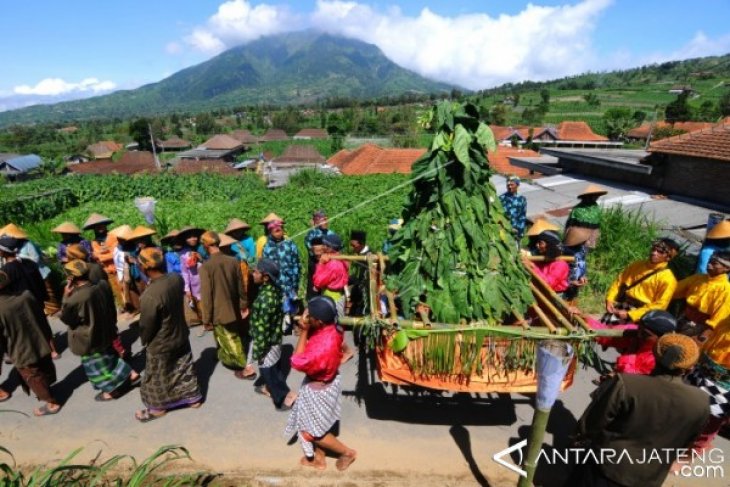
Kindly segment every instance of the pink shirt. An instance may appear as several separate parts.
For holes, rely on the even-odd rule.
[[[555,261],[543,262],[535,262],[533,263],[538,273],[548,284],[555,292],[564,292],[569,286],[568,279],[570,270],[567,262],[560,260],[553,260]]]
[[[343,342],[343,335],[336,325],[332,324],[316,330],[309,336],[303,352],[292,355],[291,364],[293,368],[306,374],[310,380],[328,382],[336,377],[342,357],[341,347]]]
[[[333,259],[323,264],[317,263],[312,280],[314,287],[321,291],[328,289],[334,291],[342,291],[348,282],[349,275],[348,262]]]

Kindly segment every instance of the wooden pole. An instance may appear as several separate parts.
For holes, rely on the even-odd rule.
[[[334,260],[353,261],[366,261],[368,256],[362,255],[347,255],[339,254],[337,255],[332,255],[330,258]],[[540,262],[545,261],[545,256],[523,256],[524,259],[535,262]],[[568,262],[574,262],[574,256],[560,256],[555,259]],[[387,262],[389,259],[387,255],[383,255],[383,260]]]
[[[531,282],[530,287],[539,302],[544,306],[556,317],[560,324],[570,331],[571,333],[575,332],[575,327],[562,315],[551,301]]]
[[[580,315],[571,313],[569,306],[565,302],[542,278],[531,265],[525,265],[525,266],[531,274],[534,281],[538,283],[543,290],[551,297],[553,303],[560,307],[564,313],[569,315],[573,319],[586,331],[592,331],[591,327],[586,322]]]
[[[557,329],[548,317],[536,303],[530,306],[538,316],[544,325],[549,329],[551,333],[557,333]]]

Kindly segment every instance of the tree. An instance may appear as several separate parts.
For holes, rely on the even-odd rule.
[[[719,111],[718,107],[711,100],[705,100],[701,105],[697,111],[696,119],[707,122],[712,122],[716,121],[719,116]]]
[[[719,101],[719,105],[718,108],[721,116],[724,117],[730,116],[730,88],[728,88],[721,97]]]
[[[510,107],[502,103],[500,103],[493,106],[490,111],[489,116],[489,122],[490,124],[502,126],[507,124],[507,119],[510,112]]]
[[[538,108],[525,108],[522,113],[521,119],[524,124],[534,126],[541,124],[545,113],[541,111],[538,106]]]
[[[596,107],[600,106],[601,102],[596,94],[591,92],[584,95],[583,97],[586,102],[589,106]]]
[[[209,113],[201,113],[196,117],[195,126],[196,133],[202,135],[209,135],[215,133],[217,130],[217,125],[213,116]]]
[[[632,117],[636,124],[640,124],[643,123],[647,116],[646,112],[639,110],[635,110],[632,116]]]
[[[616,107],[609,108],[604,114],[603,118],[606,125],[607,135],[611,140],[618,140],[622,139],[630,129],[634,126],[635,122],[630,108]]]
[[[472,104],[442,102],[432,109],[429,124],[436,131],[430,150],[412,165],[413,187],[402,212],[403,226],[392,239],[386,283],[389,289],[398,292],[406,317],[413,316],[418,301],[425,301],[430,306],[435,321],[450,323],[464,321],[483,320],[494,325],[514,321],[514,317],[521,315],[534,300],[529,285],[531,278],[516,254],[516,244],[509,229],[510,224],[499,201],[495,187],[490,181],[492,171],[485,156],[485,151],[497,149],[491,129],[479,121],[478,109]]]
[[[689,95],[688,91],[683,91],[675,100],[667,105],[665,111],[665,120],[670,123],[681,122],[686,121],[691,119],[691,111],[687,100]]]
[[[139,150],[144,151],[152,151],[152,145],[150,133],[150,121],[144,117],[136,120],[129,125],[129,135],[138,145]]]

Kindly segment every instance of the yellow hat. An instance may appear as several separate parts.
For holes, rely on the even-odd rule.
[[[730,238],[730,221],[724,220],[715,225],[707,234],[707,239],[723,239]]]
[[[146,247],[140,251],[138,258],[140,265],[145,269],[155,269],[164,270],[165,266],[165,258],[163,252],[159,248],[153,247]]]
[[[529,237],[534,237],[545,231],[559,231],[560,227],[557,225],[542,217],[540,217],[535,219],[532,225],[525,234]]]
[[[65,264],[64,267],[68,275],[75,277],[83,277],[88,275],[89,269],[87,263],[83,261],[78,259],[74,259]]]
[[[0,231],[0,235],[6,235],[18,239],[24,239],[22,240],[28,239],[27,233],[21,228],[12,223],[10,223],[4,227]]]
[[[219,233],[220,242],[218,246],[221,247],[225,247],[230,246],[235,243],[236,243],[236,240],[228,235],[224,233],[220,234]]]
[[[81,230],[74,223],[70,222],[63,222],[63,223],[52,229],[51,232],[55,233],[76,234],[81,234]]]
[[[594,184],[589,184],[583,191],[583,192],[578,195],[579,198],[583,196],[594,195],[600,196],[607,194],[608,191],[604,188],[598,185]]]
[[[224,231],[225,234],[238,230],[246,230],[252,227],[246,222],[237,218],[233,218],[228,224],[228,225]]]
[[[84,247],[79,244],[72,244],[67,246],[66,250],[66,254],[69,259],[79,259],[84,261],[88,259],[88,251]]]
[[[129,237],[132,232],[132,228],[128,225],[124,224],[108,232],[109,235],[113,235],[119,239],[125,240],[129,240]]]
[[[217,232],[207,231],[201,235],[200,240],[203,245],[212,246],[219,246],[220,242],[220,238]]]
[[[109,224],[113,222],[113,220],[103,215],[96,213],[92,213],[87,219],[82,228],[85,230],[87,230],[97,225],[102,224]]]
[[[134,240],[143,238],[149,236],[155,235],[156,231],[147,227],[141,226],[137,226],[131,233],[127,240]]]
[[[273,213],[270,213],[260,221],[260,224],[264,224],[265,225],[273,221],[280,221],[284,222],[283,218],[279,217],[279,216],[272,212]]]

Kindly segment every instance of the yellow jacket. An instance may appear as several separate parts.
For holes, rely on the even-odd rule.
[[[622,284],[629,286],[647,274],[659,269],[660,271],[649,277],[627,291],[626,295],[643,304],[642,306],[629,311],[628,314],[633,322],[637,322],[647,312],[653,309],[666,310],[677,286],[677,281],[673,273],[667,267],[668,263],[652,264],[648,259],[631,263],[617,278],[610,287],[606,297],[607,301],[616,302]]]
[[[703,350],[713,361],[729,370],[730,368],[730,317],[727,317],[717,325],[713,333],[703,346]]]
[[[685,298],[688,305],[709,316],[705,323],[712,328],[716,328],[719,323],[730,315],[730,283],[725,273],[714,277],[703,274],[696,274],[681,280],[678,284],[673,298]]]

